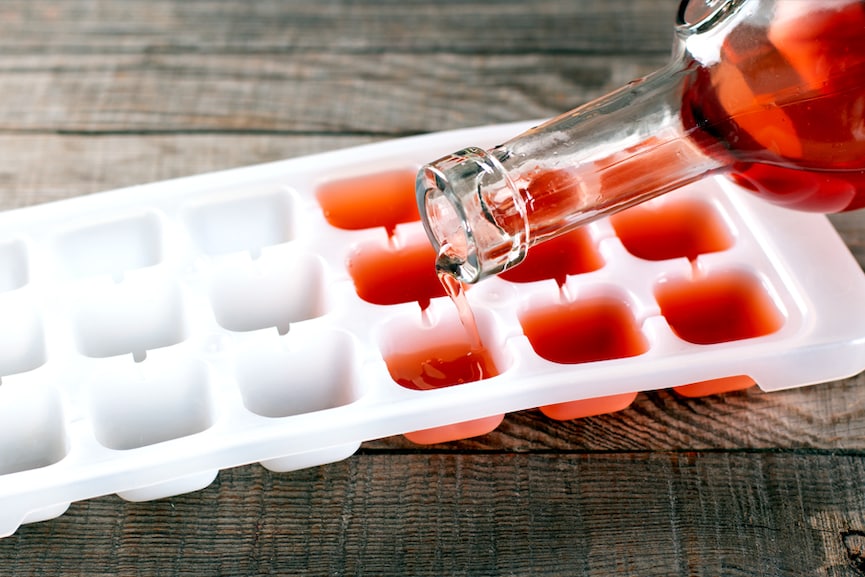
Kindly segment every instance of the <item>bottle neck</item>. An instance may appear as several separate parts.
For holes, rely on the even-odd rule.
[[[428,235],[439,255],[436,267],[470,284],[520,263],[531,246],[694,181],[722,168],[719,154],[698,145],[689,135],[698,127],[684,124],[681,109],[684,92],[693,79],[695,64],[680,54],[669,66],[604,97],[540,125],[499,146],[486,151],[475,148],[465,149],[425,166],[418,175],[418,203]]]

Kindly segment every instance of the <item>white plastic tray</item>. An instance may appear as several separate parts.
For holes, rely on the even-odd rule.
[[[0,535],[9,535],[22,523],[57,517],[71,502],[113,493],[132,500],[148,500],[208,486],[220,469],[256,462],[280,472],[348,458],[364,440],[427,429],[413,439],[435,441],[492,430],[506,412],[546,405],[553,417],[592,413],[592,403],[560,404],[601,397],[600,411],[627,405],[636,392],[746,375],[767,391],[848,377],[865,367],[865,276],[825,217],[780,209],[756,199],[725,181],[711,179],[652,202],[662,216],[691,201],[702,207],[691,234],[702,234],[704,215],[723,230],[729,245],[689,258],[635,257],[609,219],[587,226],[589,245],[599,264],[593,270],[569,276],[561,288],[554,278],[520,283],[495,278],[471,288],[467,294],[499,373],[491,378],[429,391],[409,390],[391,379],[384,358],[460,334],[454,307],[447,298],[434,297],[424,312],[417,302],[374,304],[360,299],[346,263],[370,246],[403,247],[426,242],[418,222],[398,224],[390,241],[385,227],[349,231],[327,223],[316,195],[324,182],[392,171],[415,171],[420,164],[466,145],[492,146],[529,126],[523,123],[427,135],[252,167],[163,182],[0,213]],[[622,330],[638,342],[637,350],[609,360],[562,363],[540,358],[523,332],[520,318],[565,302],[589,303],[585,315],[613,302],[628,321],[608,331],[600,326],[584,343],[610,337],[612,351]],[[687,341],[687,319],[712,307],[696,304],[678,320],[663,307],[680,305],[688,290],[662,306],[657,296],[678,283],[687,288],[692,277],[751,283],[747,291],[775,321],[770,330],[748,334],[752,312],[746,298],[719,317],[705,316],[719,340],[706,345]],[[746,333],[715,331],[714,323],[737,316]],[[382,260],[382,278],[399,279],[405,264]],[[584,318],[564,328],[576,335],[587,325]]]

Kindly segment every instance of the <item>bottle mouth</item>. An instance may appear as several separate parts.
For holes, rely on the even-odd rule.
[[[419,212],[428,237],[437,254],[436,270],[452,275],[464,283],[473,283],[511,267],[523,260],[527,247],[527,237],[523,203],[515,187],[498,161],[489,153],[478,148],[468,148],[444,157],[421,168],[416,179],[416,196]]]
[[[711,29],[729,16],[735,13],[747,0],[682,0],[679,6],[676,21],[678,27],[693,33],[702,33]]]
[[[454,194],[445,175],[433,165],[427,165],[418,173],[416,190],[419,210],[427,235],[436,253],[436,271],[447,273],[466,283],[472,283],[478,281],[480,268],[477,261],[477,249],[471,231],[468,227],[464,208]]]

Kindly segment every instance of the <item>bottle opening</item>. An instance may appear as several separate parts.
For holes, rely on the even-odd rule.
[[[454,196],[443,174],[430,167],[426,167],[419,173],[417,184],[419,210],[428,236],[437,254],[436,270],[453,276],[465,282],[473,282],[477,274],[477,266],[472,266],[472,255],[476,254],[466,222],[466,217],[462,207]]]
[[[416,194],[419,212],[428,236],[437,254],[436,268],[466,283],[472,283],[513,266],[524,258],[527,247],[526,227],[521,197],[496,159],[482,149],[468,148],[447,156],[423,167],[419,172],[416,183]]]
[[[677,21],[678,25],[686,28],[695,33],[702,33],[712,28],[735,11],[748,0],[682,0],[678,10]]]

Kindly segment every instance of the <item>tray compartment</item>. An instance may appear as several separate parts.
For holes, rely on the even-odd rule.
[[[397,225],[420,220],[415,198],[415,180],[417,171],[417,167],[407,167],[327,180],[323,182],[316,188],[315,196],[327,222],[332,226],[346,230],[358,230],[382,227],[386,229],[388,236],[393,235]]]
[[[393,381],[407,389],[424,391],[465,384],[493,378],[505,372],[512,362],[503,337],[503,331],[497,329],[494,317],[488,311],[481,309],[474,311],[475,318],[482,347],[476,345],[454,310],[447,309],[434,316],[404,316],[393,319],[383,327],[379,341],[380,351]]]
[[[683,340],[698,345],[710,345],[770,335],[780,330],[785,323],[785,314],[775,299],[767,281],[755,272],[739,268],[717,269],[691,278],[672,276],[661,279],[655,286],[655,294],[664,316],[674,333]]]
[[[138,361],[143,360],[148,351],[181,343],[186,339],[189,330],[185,316],[186,307],[183,294],[178,284],[160,277],[142,277],[108,285],[91,285],[78,292],[73,301],[73,329],[78,351],[82,355],[93,358],[102,358],[130,354]]]
[[[586,295],[570,300],[562,298],[557,301],[534,299],[525,304],[519,314],[520,324],[534,351],[542,358],[559,364],[577,364],[628,358],[644,354],[649,350],[649,341],[642,332],[630,298],[618,286],[594,286]]]
[[[11,291],[21,288],[28,284],[29,280],[29,266],[26,245],[21,240],[9,240],[0,242],[0,293]]]
[[[359,354],[354,339],[346,332],[328,330],[324,331],[309,330],[295,332],[278,339],[270,339],[266,342],[258,341],[238,354],[235,375],[246,409],[257,415],[270,418],[280,418],[345,406],[359,399],[363,393],[359,377]]]
[[[298,250],[278,250],[268,249],[255,261],[248,260],[217,267],[210,276],[208,294],[217,324],[230,331],[244,332],[273,327],[281,334],[288,333],[291,324],[323,316],[327,310],[327,289],[325,268],[321,260],[312,254]]]
[[[9,382],[0,386],[0,476],[46,467],[59,462],[67,455],[68,447],[63,411],[59,395],[54,389],[48,386],[22,382]]]
[[[214,424],[216,415],[210,374],[204,364],[192,359],[180,359],[171,357],[135,363],[128,359],[113,359],[110,365],[91,375],[90,392],[90,410],[94,435],[99,443],[109,449],[123,451],[136,449],[204,432]]]
[[[398,236],[358,243],[353,249],[347,260],[346,266],[354,284],[357,295],[366,302],[378,305],[395,305],[405,303],[417,302],[421,308],[428,308],[431,299],[446,296],[435,270],[436,255],[420,225],[401,229]]]
[[[0,293],[0,377],[33,370],[43,365],[47,360],[47,355],[44,324],[44,313],[31,296],[26,287],[12,292]]]
[[[584,227],[532,247],[525,259],[520,265],[499,274],[499,278],[509,282],[522,283],[535,282],[552,279],[560,286],[564,285],[568,277],[592,272],[604,268],[605,262],[588,227]]]
[[[109,275],[119,282],[127,272],[159,264],[164,258],[163,222],[159,215],[151,211],[138,213],[81,225],[58,235],[53,244],[53,250],[56,255],[56,262],[62,277],[76,279],[96,276]]]
[[[217,256],[235,252],[248,252],[252,258],[258,258],[263,248],[293,241],[296,236],[296,202],[292,194],[285,188],[261,186],[223,192],[189,204],[182,211],[182,219],[197,251],[208,256]]]
[[[693,261],[700,255],[728,250],[735,245],[735,235],[718,206],[708,201],[696,198],[673,198],[667,197],[638,205],[611,217],[610,222],[626,250],[634,256],[642,259],[656,261],[678,258],[687,258]]]

